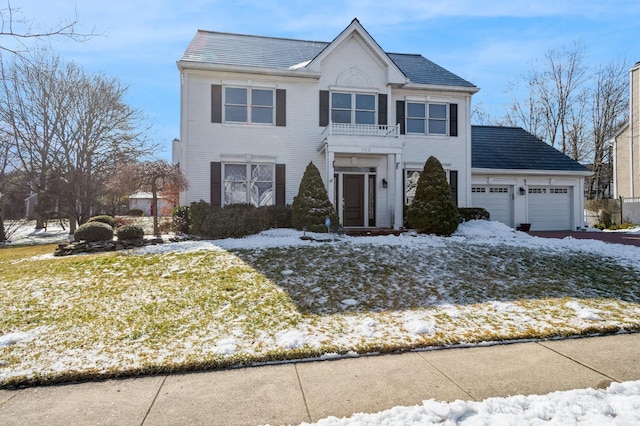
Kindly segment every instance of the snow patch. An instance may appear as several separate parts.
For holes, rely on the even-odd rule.
[[[289,349],[295,349],[303,347],[305,344],[305,338],[304,334],[299,331],[294,329],[290,329],[277,334],[276,341],[278,346]]]
[[[426,334],[430,335],[435,333],[436,329],[435,323],[431,320],[427,320],[423,319],[420,315],[416,314],[412,314],[406,316],[404,324],[404,328],[409,332],[413,334]]]
[[[313,425],[345,426],[350,425],[437,425],[535,425],[549,424],[558,425],[580,424],[597,425],[625,425],[638,424],[640,420],[640,381],[635,382],[613,383],[605,390],[583,389],[550,393],[546,395],[514,396],[503,398],[489,398],[481,402],[456,400],[452,402],[442,402],[432,399],[423,401],[423,404],[410,407],[398,407],[372,414],[358,413],[349,418],[326,417]]]
[[[0,335],[0,347],[6,347],[11,346],[18,343],[31,341],[45,331],[45,327],[40,327],[35,329],[28,332],[14,332]]]
[[[601,321],[603,320],[599,313],[602,313],[602,311],[596,309],[588,308],[581,306],[579,303],[572,301],[565,303],[565,306],[573,310],[577,313],[578,317],[584,320],[597,321]]]
[[[226,339],[222,339],[218,341],[213,350],[214,353],[227,356],[232,355],[237,352],[237,343],[236,339],[232,338],[228,338]]]

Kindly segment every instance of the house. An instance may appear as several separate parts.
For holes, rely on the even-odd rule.
[[[613,150],[614,152],[614,197],[636,198],[640,198],[640,62],[637,62],[634,67],[630,70],[630,98],[629,121],[614,138]]]
[[[130,210],[134,209],[138,209],[142,210],[145,216],[153,216],[152,193],[148,192],[138,192],[128,196],[128,207]],[[157,203],[159,212],[158,213],[159,216],[170,216],[174,207],[163,195],[158,195]]]
[[[320,42],[224,33],[199,30],[178,63],[181,79],[181,138],[173,143],[174,163],[179,164],[191,186],[181,193],[180,203],[185,205],[202,200],[221,206],[233,203],[272,204],[292,204],[307,163],[313,162],[318,168],[343,226],[402,228],[404,206],[411,202],[419,174],[429,156],[436,156],[443,165],[457,206],[468,208],[479,202],[511,227],[535,219],[534,230],[547,227],[573,229],[582,226],[582,198],[576,189],[583,179],[584,171],[546,169],[542,158],[516,169],[517,164],[504,164],[496,160],[513,152],[509,142],[490,139],[513,136],[500,131],[479,129],[480,147],[495,154],[496,161],[474,163],[472,157],[471,99],[478,87],[418,54],[386,53],[355,18],[332,42]],[[560,210],[541,212],[549,216],[565,214],[570,218],[555,223],[549,218],[529,214],[527,201],[539,195],[557,195],[557,187],[572,205]],[[507,194],[511,199],[509,216],[497,211],[506,207],[499,197],[481,197],[483,188],[489,194]],[[556,155],[552,147],[540,154]],[[520,186],[528,192],[520,200]],[[523,140],[522,131],[515,132],[518,140]]]

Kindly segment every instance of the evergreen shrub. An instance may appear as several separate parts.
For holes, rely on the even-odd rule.
[[[127,210],[125,214],[128,216],[140,217],[144,216],[144,210],[139,208],[135,208]]]
[[[447,181],[445,172],[439,160],[432,155],[426,162],[417,184],[416,193],[412,203],[407,209],[407,219],[409,226],[423,233],[449,236],[458,228],[458,209],[454,202],[450,186]]]
[[[172,215],[172,221],[173,229],[176,234],[189,234],[189,206],[178,206],[174,208]]]
[[[91,221],[93,222],[88,222],[78,227],[74,234],[74,241],[85,241],[90,242],[107,241],[112,240],[114,232],[112,227],[105,223],[98,221]]]
[[[298,194],[294,198],[292,206],[292,226],[297,229],[301,230],[304,228],[311,232],[328,232],[325,222],[326,217],[329,217],[333,226],[338,225],[339,221],[337,213],[335,208],[328,197],[327,192],[318,169],[311,161],[307,166],[300,184]]]
[[[144,237],[144,229],[138,225],[130,224],[128,225],[124,225],[120,227],[116,230],[116,235],[119,240],[125,240],[140,239]]]
[[[459,215],[458,213],[459,223],[466,222],[472,220],[490,220],[490,213],[486,209],[477,207],[473,207],[469,208],[458,208]]]
[[[94,222],[99,222],[107,224],[111,227],[113,228],[114,226],[114,219],[112,216],[106,215],[99,215],[91,217],[87,221],[87,223]]]

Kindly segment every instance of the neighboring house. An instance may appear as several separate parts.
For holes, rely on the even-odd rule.
[[[621,197],[629,198],[640,197],[640,62],[637,62],[634,67],[630,70],[630,97],[629,120],[628,124],[614,137],[614,197]]]
[[[472,205],[476,207],[484,207],[490,212],[492,220],[496,220],[516,228],[522,223],[531,223],[531,230],[575,230],[584,227],[584,178],[592,174],[590,170],[524,130],[516,127],[472,126]]]
[[[419,174],[429,156],[436,156],[443,165],[456,202],[462,208],[480,203],[512,227],[526,220],[533,222],[530,209],[514,196],[520,187],[533,190],[521,200],[530,200],[557,187],[572,201],[566,209],[548,211],[546,215],[566,214],[569,218],[556,222],[546,216],[537,220],[532,229],[574,229],[582,226],[582,193],[572,188],[580,187],[585,171],[548,169],[537,161],[515,169],[499,162],[472,164],[471,97],[479,88],[418,54],[386,53],[356,19],[350,25],[329,43],[202,31],[198,32],[178,63],[181,76],[181,139],[174,142],[174,164],[179,164],[189,182],[189,188],[181,193],[180,203],[185,205],[202,200],[221,206],[233,203],[272,204],[292,204],[307,163],[312,161],[318,168],[343,226],[402,228],[404,206],[411,201]],[[494,204],[505,201],[481,196],[481,185],[492,194],[493,184],[500,184],[512,198],[510,219],[503,220]],[[503,131],[495,131],[497,151],[493,146],[481,148],[493,152],[497,158],[513,153]],[[549,146],[544,153],[553,157],[558,152]]]
[[[145,192],[140,192],[129,195],[129,209],[141,209],[144,213],[145,216],[153,216],[152,201],[152,194]],[[158,194],[158,202],[159,216],[169,216],[175,206],[173,206],[162,196]]]

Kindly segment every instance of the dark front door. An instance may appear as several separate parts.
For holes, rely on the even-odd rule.
[[[344,226],[364,226],[364,175],[354,175],[344,174],[343,179]]]

